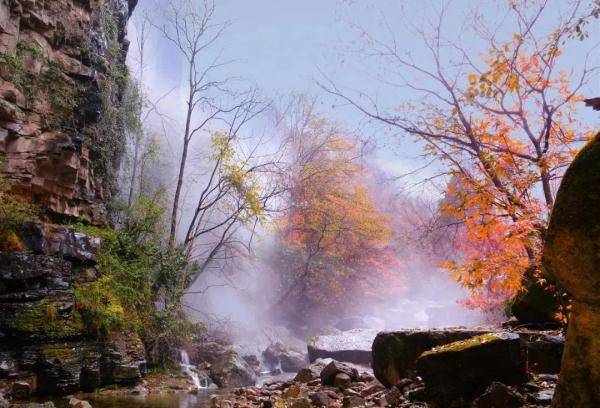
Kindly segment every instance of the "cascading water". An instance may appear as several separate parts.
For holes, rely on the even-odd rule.
[[[188,354],[185,350],[181,350],[180,353],[181,360],[180,365],[182,369],[192,380],[196,389],[205,388],[201,383],[198,373],[194,369],[194,368],[190,363]]]

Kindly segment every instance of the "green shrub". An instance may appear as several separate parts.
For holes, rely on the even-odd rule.
[[[128,233],[111,230],[101,230],[97,228],[76,226],[77,230],[103,239],[97,267],[100,276],[98,280],[90,284],[83,284],[75,285],[74,293],[77,308],[83,313],[90,329],[106,335],[115,330],[130,330],[139,331],[153,310],[150,282],[152,263],[152,249],[147,247],[138,245]]]
[[[146,346],[147,356],[152,365],[167,366],[178,360],[178,351],[184,341],[192,339],[205,329],[204,324],[190,322],[183,313],[180,301],[187,285],[185,270],[188,266],[185,255],[182,250],[169,251],[161,245],[165,230],[162,222],[166,203],[160,196],[137,199],[130,208],[123,205],[114,205],[114,211],[120,212],[122,231],[89,226],[75,225],[75,229],[86,234],[103,238],[97,266],[100,275],[97,281],[90,284],[77,284],[74,290],[77,310],[83,315],[90,331],[106,336],[115,331],[136,331]]]

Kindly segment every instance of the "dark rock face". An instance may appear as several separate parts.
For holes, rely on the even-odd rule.
[[[75,231],[69,228],[41,223],[30,223],[26,227],[23,233],[23,243],[25,251],[30,252],[61,257],[70,260],[75,261],[95,263],[100,249],[101,240],[96,237],[92,237]]]
[[[526,348],[524,343],[517,334],[509,333],[495,333],[482,335],[466,340],[447,344],[423,353],[417,360],[417,373],[425,383],[427,399],[443,406],[449,406],[458,400],[470,401],[483,392],[492,382],[496,381],[508,385],[519,385],[524,383],[528,380]]]
[[[511,313],[518,321],[520,325],[529,324],[537,324],[542,325],[548,323],[557,323],[556,317],[560,304],[556,298],[537,282],[532,282],[527,285],[525,289],[518,293],[514,301],[511,306]]]
[[[288,351],[280,356],[281,370],[284,372],[296,372],[305,366],[307,362],[306,356],[298,352],[291,350]]]
[[[542,335],[536,337],[527,342],[528,362],[528,368],[530,372],[537,373],[559,373],[565,341],[565,337],[561,335],[542,334]]]
[[[482,330],[404,330],[406,331],[384,332],[378,333],[372,344],[372,355],[373,367],[376,378],[384,385],[389,388],[396,384],[401,379],[413,376],[415,372],[415,364],[418,358],[422,353],[435,347],[461,340],[467,339],[490,332]]]
[[[355,329],[332,335],[316,336],[309,341],[307,346],[309,361],[313,362],[320,358],[331,358],[338,361],[343,361],[358,364],[366,364],[370,365],[372,361],[371,348],[378,331],[373,329]]]
[[[543,263],[546,270],[573,298],[573,307],[571,312],[560,376],[553,402],[554,407],[577,408],[600,406],[600,289],[600,203],[600,133],[578,153],[566,172],[557,195],[544,245],[543,256]]]
[[[140,377],[140,367],[144,365],[144,349],[139,339],[116,337],[109,340],[100,340],[86,329],[82,317],[74,306],[73,283],[89,281],[89,276],[84,272],[93,265],[100,243],[96,238],[86,236],[69,229],[39,224],[34,231],[50,231],[40,235],[30,234],[31,242],[37,242],[26,249],[38,253],[0,253],[0,382],[16,383],[25,382],[30,386],[32,394],[45,395],[64,395],[76,392],[80,389],[91,390],[103,384],[137,381]]]

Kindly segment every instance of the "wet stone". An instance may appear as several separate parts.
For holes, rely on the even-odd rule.
[[[524,402],[523,396],[504,384],[497,382],[493,382],[486,390],[486,391],[473,402],[473,408],[518,408],[523,406]]]

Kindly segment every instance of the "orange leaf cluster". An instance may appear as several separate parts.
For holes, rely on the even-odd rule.
[[[371,198],[368,188],[360,181],[364,168],[355,162],[356,150],[351,140],[337,134],[319,144],[319,150],[310,154],[311,158],[298,166],[291,192],[289,212],[278,222],[282,239],[285,270],[283,284],[288,301],[308,311],[330,309],[360,297],[383,296],[387,289],[402,287],[398,269],[398,261],[389,247],[390,231],[387,217],[381,213]]]
[[[464,98],[456,103],[447,116],[437,110],[429,126],[442,136],[430,139],[426,152],[449,164],[453,177],[447,192],[449,199],[440,209],[461,225],[455,244],[462,254],[458,259],[441,263],[455,279],[471,290],[471,297],[465,301],[469,306],[490,309],[498,308],[521,289],[523,278],[540,279],[540,254],[542,239],[553,203],[555,191],[562,174],[582,144],[593,133],[577,126],[576,105],[582,98],[571,90],[571,79],[566,72],[557,70],[556,61],[561,53],[555,44],[529,51],[520,36],[515,36],[514,42],[490,52],[486,59],[487,69],[468,75]]]

